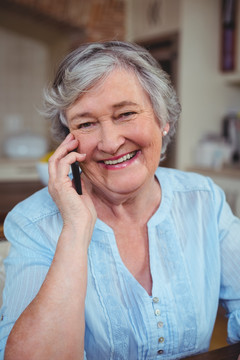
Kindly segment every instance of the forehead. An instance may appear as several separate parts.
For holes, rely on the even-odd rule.
[[[112,106],[116,103],[123,102],[132,102],[144,105],[149,105],[150,102],[148,94],[144,90],[137,77],[132,71],[123,69],[115,69],[107,76],[100,80],[85,92],[79,96],[75,103],[70,106],[69,110],[79,104],[82,106],[93,106],[97,104],[100,105]]]

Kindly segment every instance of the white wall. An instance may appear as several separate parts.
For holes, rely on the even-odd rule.
[[[193,153],[197,142],[208,132],[220,132],[222,118],[230,108],[240,108],[240,87],[229,86],[219,68],[220,40],[220,0],[182,0],[181,17],[181,33],[180,37],[181,41],[180,50],[179,76],[178,89],[183,109],[178,131],[177,166],[183,169],[193,164]]]
[[[1,9],[0,14],[0,90],[0,107],[1,111],[0,118],[0,160],[3,153],[3,141],[11,131],[20,129],[24,131],[28,129],[33,132],[48,137],[50,142],[50,137],[49,124],[40,115],[37,109],[42,107],[42,91],[52,78],[57,64],[66,52],[68,52],[72,41],[72,33],[64,28],[56,25],[30,16],[21,12],[17,12],[5,9]]]
[[[161,13],[158,24],[149,23],[148,12],[152,0],[127,0],[128,7],[127,38],[132,41],[138,41],[153,38],[178,31],[180,36],[178,74],[178,94],[180,98],[183,110],[178,129],[176,152],[176,167],[185,169],[193,165],[193,154],[198,141],[208,132],[220,133],[222,119],[229,109],[240,109],[240,86],[229,86],[224,77],[219,70],[220,42],[220,0],[158,0]],[[240,26],[238,26],[238,70],[240,74]],[[239,18],[240,20],[240,0],[238,0]]]
[[[180,10],[181,0],[126,0],[127,9],[126,26],[127,30],[126,35],[127,40],[134,41],[143,40],[156,37],[170,32],[177,32],[179,28],[179,21],[180,19],[179,14]]]
[[[47,85],[48,54],[47,47],[41,43],[37,41],[19,34],[0,27],[0,48],[5,50],[0,52],[0,77],[1,81],[0,86],[0,103],[1,113],[0,120],[1,130],[0,135],[1,145],[7,136],[20,131],[30,131],[41,135],[46,136],[47,127],[42,117],[37,110],[41,108],[42,102],[42,93],[43,87]],[[3,150],[1,147],[0,153]]]

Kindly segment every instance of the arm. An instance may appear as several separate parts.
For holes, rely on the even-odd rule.
[[[231,226],[225,233],[223,238],[221,242],[221,279],[220,300],[227,312],[228,322],[228,343],[235,343],[240,341],[240,236],[239,238],[240,230],[240,220],[236,218],[232,222]]]
[[[30,359],[42,359],[46,358],[53,359],[83,359],[84,349],[84,333],[85,327],[84,310],[87,282],[87,251],[95,222],[96,216],[94,207],[85,189],[84,195],[79,196],[73,188],[72,183],[68,176],[69,166],[73,161],[82,161],[85,156],[75,153],[68,153],[78,145],[71,134],[56,151],[50,161],[49,168],[49,190],[61,213],[63,220],[63,227],[52,263],[44,281],[37,295],[17,320],[8,338],[5,354],[5,360]]]
[[[217,210],[218,226],[220,245],[221,267],[221,277],[220,300],[227,312],[228,322],[228,343],[234,343],[240,341],[240,266],[240,219],[233,215],[230,208],[226,202],[225,197],[223,192],[217,188],[215,192],[215,202]]]

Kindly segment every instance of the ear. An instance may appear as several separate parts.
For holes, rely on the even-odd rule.
[[[170,127],[169,123],[166,123],[166,124],[163,129],[162,131],[162,135],[165,136],[166,136],[169,131]]]

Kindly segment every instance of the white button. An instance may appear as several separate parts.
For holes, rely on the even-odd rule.
[[[164,337],[160,337],[158,340],[159,343],[163,343],[164,341]]]
[[[159,311],[161,310],[157,309],[155,311],[155,315],[158,316],[159,316],[161,312]]]
[[[163,322],[159,321],[157,324],[158,329],[159,328],[162,328],[163,326]]]
[[[154,303],[158,303],[159,302],[159,298],[158,297],[154,297],[153,300]]]

